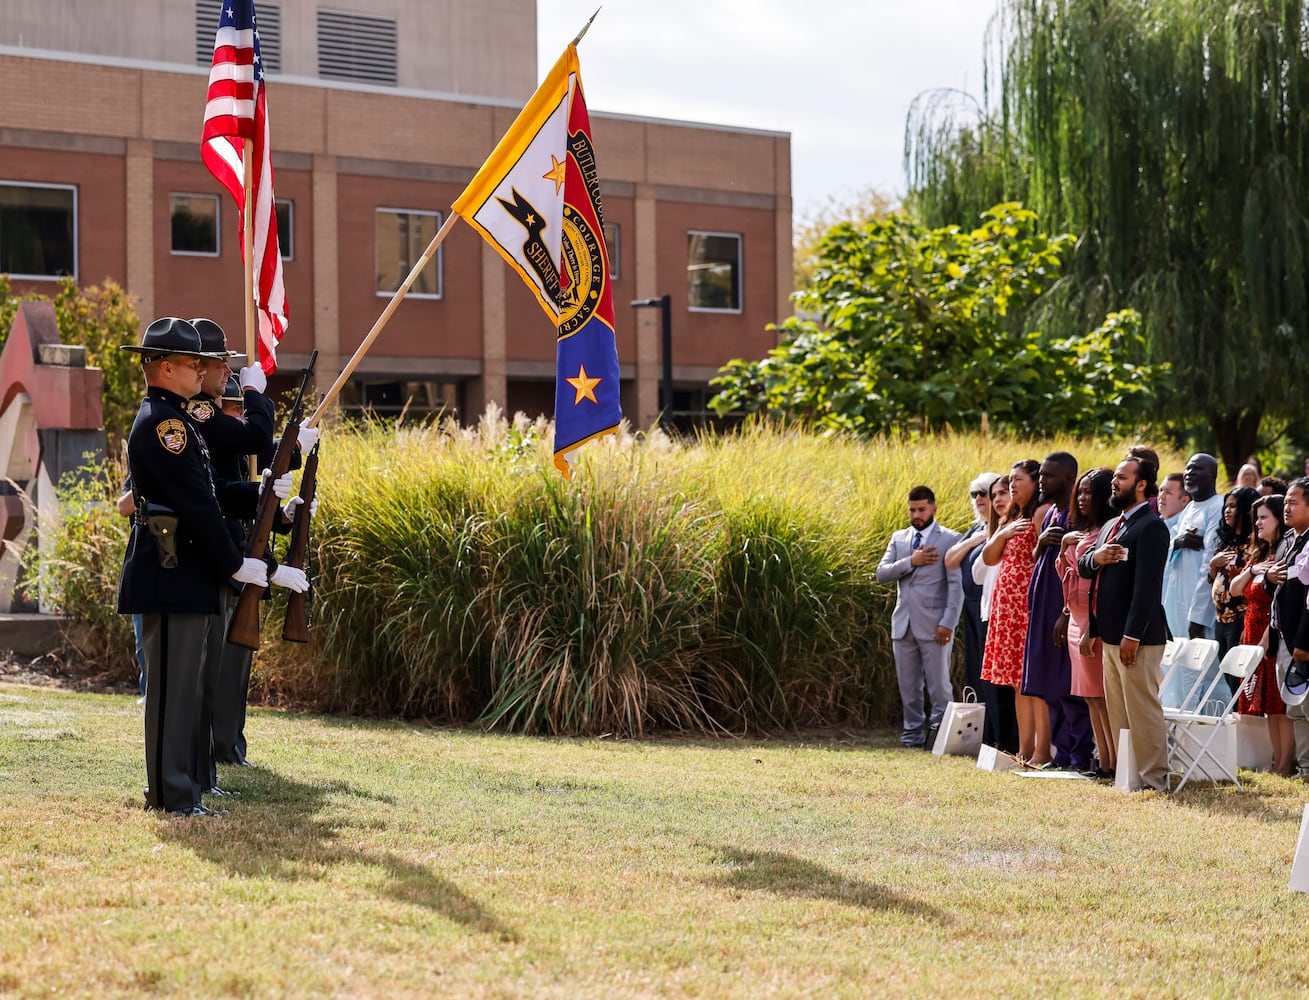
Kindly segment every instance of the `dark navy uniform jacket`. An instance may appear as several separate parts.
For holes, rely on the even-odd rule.
[[[257,516],[259,484],[248,479],[247,457],[253,455],[257,457],[259,469],[268,468],[273,458],[274,405],[265,395],[251,391],[244,393],[245,418],[240,418],[221,412],[221,401],[203,394],[194,397],[186,403],[187,414],[197,426],[208,449],[220,507],[228,518],[228,529],[238,547],[244,549],[246,542],[246,524]]]
[[[244,402],[244,419],[221,412],[221,401],[203,394],[194,397],[187,404],[188,414],[200,428],[209,449],[216,481],[240,481],[248,479],[247,470],[242,466],[245,456],[256,456],[259,470],[271,465],[275,449],[274,434],[274,404],[264,394],[252,391],[243,392]]]
[[[220,585],[241,567],[242,555],[226,527],[219,504],[205,441],[184,409],[187,400],[163,387],[151,386],[141,404],[128,440],[128,463],[138,502],[138,517],[134,518],[120,583],[118,609],[120,613],[179,613],[212,614],[219,610]],[[168,569],[161,568],[154,538],[138,518],[144,505],[160,505],[178,515],[177,544],[178,566]]]

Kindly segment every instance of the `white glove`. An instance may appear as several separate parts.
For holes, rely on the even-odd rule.
[[[298,436],[298,445],[300,450],[303,455],[307,455],[312,449],[319,437],[319,429],[307,426],[308,420],[300,422]]]
[[[284,507],[284,513],[287,518],[293,520],[298,507],[303,504],[303,498],[298,495],[289,499]],[[316,495],[311,502],[308,509],[309,516],[311,520],[316,516],[318,505],[318,499]]]
[[[309,583],[306,575],[303,570],[291,566],[279,565],[271,577],[271,585],[281,587],[297,593],[305,593],[309,588]]]
[[[241,566],[231,579],[243,584],[249,584],[261,587],[268,587],[268,581],[266,564],[261,559],[244,558]]]
[[[273,481],[272,488],[274,495],[281,501],[286,501],[292,494],[292,472],[287,472]],[[271,475],[271,469],[264,469],[261,474],[261,491]]]
[[[267,386],[267,376],[260,365],[251,365],[240,369],[239,380],[242,390],[251,389],[259,393],[264,393]]]

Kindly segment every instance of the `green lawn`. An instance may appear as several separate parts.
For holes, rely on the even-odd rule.
[[[900,750],[889,734],[721,742],[546,740],[256,710],[248,726],[254,770],[224,770],[225,784],[244,793],[221,819],[168,819],[142,811],[142,711],[133,698],[0,685],[0,995],[640,996],[1302,996],[1309,985],[1305,932],[1309,897],[1286,891],[1307,786],[1253,774],[1245,788],[1190,786],[1178,797],[1124,793],[1088,782],[1034,780],[981,772],[969,761]]]

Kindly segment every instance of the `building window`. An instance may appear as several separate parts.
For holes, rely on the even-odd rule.
[[[690,310],[740,312],[742,307],[741,278],[742,238],[737,234],[691,231],[688,235],[688,299]]]
[[[283,260],[294,260],[294,206],[291,200],[275,199],[275,211],[280,252]]]
[[[220,252],[219,233],[219,197],[212,195],[175,193],[170,195],[171,253],[184,255],[218,256]]]
[[[366,377],[354,376],[343,386],[339,400],[342,410],[347,414],[368,414],[411,421],[429,421],[445,417],[457,417],[459,412],[461,384],[457,381],[412,379],[399,375],[370,375]]]
[[[29,279],[54,279],[77,274],[76,214],[77,208],[77,188],[69,186],[40,184],[24,184],[0,182],[0,274]]]
[[[620,277],[621,250],[620,245],[620,229],[617,223],[603,223],[603,233],[608,254],[610,278],[616,279]]]
[[[366,16],[361,14],[324,10],[318,10],[317,15],[318,41],[318,73],[321,78],[362,82],[394,87],[397,83],[397,28],[395,19]]]
[[[281,27],[280,6],[265,2],[256,2],[255,7],[257,28],[259,37],[261,62],[267,72],[277,73],[281,71]],[[196,64],[207,67],[212,65],[219,12],[219,7],[215,0],[195,0],[195,52]]]
[[[441,212],[387,208],[377,208],[375,217],[376,273],[376,293],[380,296],[389,296],[397,291],[435,236],[442,222]],[[440,298],[442,294],[442,253],[439,247],[436,256],[416,277],[408,294],[412,297]]]

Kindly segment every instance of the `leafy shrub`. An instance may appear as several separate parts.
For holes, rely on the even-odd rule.
[[[47,549],[43,555],[39,546],[31,543],[24,549],[25,589],[30,600],[40,595],[42,605],[58,609],[64,617],[65,658],[74,674],[93,675],[107,682],[125,682],[137,678],[135,646],[130,617],[116,613],[119,579],[129,531],[129,521],[118,513],[115,502],[126,474],[118,463],[110,463],[98,468],[85,468],[66,474],[59,482],[57,514],[52,520],[47,514],[40,526]]]

